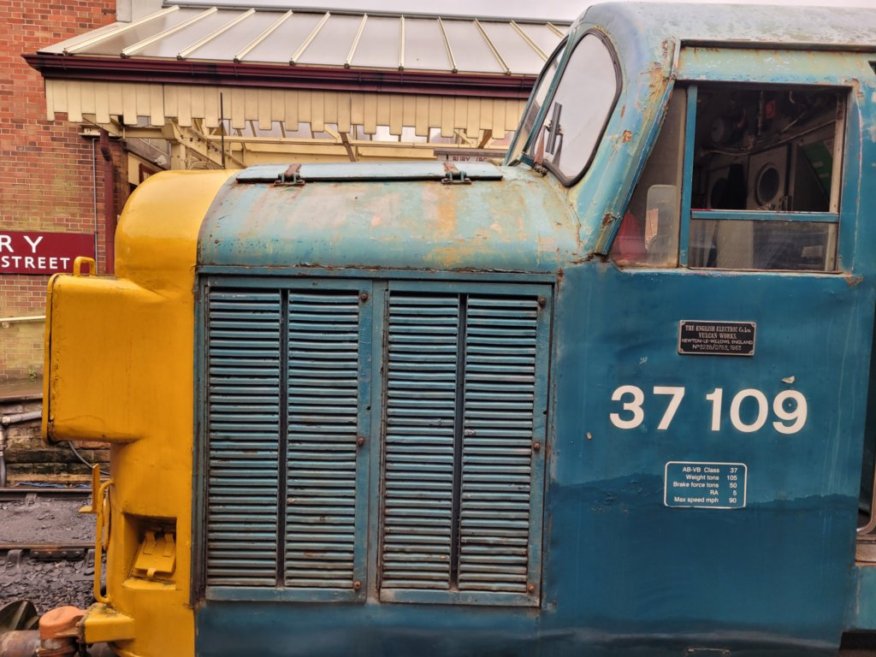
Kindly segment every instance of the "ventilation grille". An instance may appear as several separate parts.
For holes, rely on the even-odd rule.
[[[538,576],[531,543],[540,539],[540,517],[534,519],[533,498],[542,499],[533,483],[544,459],[534,462],[533,444],[543,440],[543,423],[535,422],[535,413],[543,413],[544,401],[537,374],[542,325],[538,298],[447,294],[423,295],[395,291],[390,297],[387,336],[386,400],[381,590],[384,598],[418,600],[417,591],[428,592],[422,599],[442,601],[434,596],[446,591],[447,599],[488,602],[491,595],[508,594],[532,598]]]
[[[206,486],[204,579],[209,600],[363,601],[375,585],[383,601],[538,606],[540,595],[542,503],[550,312],[546,285],[510,289],[474,284],[462,292],[424,289],[414,282],[382,287],[366,282],[290,282],[290,287],[255,287],[225,279],[205,287],[205,470]],[[369,558],[369,544],[379,551]],[[378,568],[368,576],[369,562]]]
[[[267,587],[291,591],[340,590],[357,596],[355,564],[364,544],[364,521],[357,502],[360,349],[371,349],[360,340],[360,306],[357,290],[319,292],[226,290],[210,289],[207,304],[208,448],[206,584],[211,587]]]
[[[388,362],[386,392],[384,536],[383,545],[383,588],[449,589],[451,578],[452,517],[459,319],[460,315],[459,300],[455,295],[426,297],[396,294],[391,296],[388,332]]]
[[[496,299],[469,296],[467,313],[463,458],[461,489],[459,584],[460,590],[527,592],[527,576],[531,494],[533,429],[538,311],[536,299]]]
[[[209,326],[207,332],[208,354],[207,372],[209,393],[208,416],[209,461],[208,465],[207,554],[207,584],[215,586],[275,586],[277,574],[278,473],[279,469],[281,357],[280,353],[281,295],[277,292],[211,291],[208,301]]]
[[[359,343],[359,302],[354,292],[340,294],[289,294],[288,424],[285,585],[289,587],[352,588],[354,579],[354,555],[356,544],[356,506]]]

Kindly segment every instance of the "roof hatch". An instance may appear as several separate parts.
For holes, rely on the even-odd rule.
[[[495,165],[485,162],[424,162],[337,163],[310,163],[286,165],[261,165],[248,168],[236,177],[237,183],[261,183],[302,184],[312,182],[410,181],[426,181],[431,180],[449,183],[465,183],[477,180],[502,180],[502,171]]]

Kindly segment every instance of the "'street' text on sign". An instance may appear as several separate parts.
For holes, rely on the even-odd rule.
[[[22,274],[41,275],[72,271],[74,259],[79,256],[94,257],[95,252],[93,235],[88,233],[35,232],[27,231],[2,231],[0,235],[0,274]]]

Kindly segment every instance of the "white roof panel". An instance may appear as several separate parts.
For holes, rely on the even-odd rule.
[[[323,17],[323,14],[309,14],[293,13],[262,41],[255,46],[242,60],[251,63],[263,63],[288,64],[294,54],[302,45]],[[278,21],[283,15],[276,14]]]
[[[117,57],[226,62],[242,62],[253,64],[359,68],[522,76],[536,76],[548,55],[561,39],[568,26],[556,27],[547,23],[515,22],[508,20],[392,15],[343,12],[337,13],[241,7],[203,5],[184,7],[173,5],[131,23],[117,23],[41,49],[39,53],[71,55],[77,57]]]

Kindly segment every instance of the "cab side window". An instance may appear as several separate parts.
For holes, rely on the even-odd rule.
[[[678,134],[671,106],[659,140],[639,182],[612,248],[612,259],[620,265],[675,266],[740,270],[835,271],[845,99],[840,90],[811,87],[757,87],[716,84],[688,87],[683,131],[686,135],[684,155],[667,147],[667,133]],[[643,216],[641,196],[657,192],[650,170],[674,155],[684,171],[679,192],[678,258],[659,257],[646,248],[655,233],[653,216],[662,221],[666,199],[646,200]],[[670,196],[672,182],[662,194]],[[678,102],[677,89],[671,102]]]
[[[659,267],[675,267],[678,263],[680,200],[684,138],[686,90],[677,88],[672,94],[661,132],[637,185],[612,247],[611,258],[619,264]]]
[[[718,85],[699,89],[696,116],[696,137],[690,197],[691,212],[688,264],[694,267],[754,270],[834,271],[838,212],[838,176],[841,159],[842,100],[837,90],[804,88],[749,89]]]

